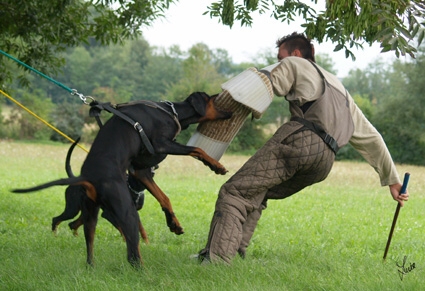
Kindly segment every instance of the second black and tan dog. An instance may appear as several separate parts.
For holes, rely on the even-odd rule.
[[[126,171],[131,165],[136,172],[140,169],[146,169],[158,164],[169,154],[174,155],[187,155],[197,158],[217,174],[225,174],[227,171],[224,166],[208,155],[200,148],[183,145],[176,142],[175,138],[180,129],[186,129],[190,124],[199,123],[210,120],[231,118],[231,113],[217,109],[214,105],[215,97],[211,97],[204,93],[197,92],[190,95],[185,101],[173,103],[167,102],[146,102],[140,101],[117,106],[117,110],[134,120],[139,122],[153,147],[154,153],[150,153],[140,137],[139,133],[123,119],[115,115],[109,119],[99,131],[82,166],[80,176],[56,180],[32,188],[11,190],[16,193],[25,193],[40,190],[56,185],[83,185],[86,191],[86,195],[82,207],[82,211],[87,252],[87,261],[88,265],[93,265],[93,244],[98,214],[100,207],[107,210],[113,216],[123,233],[127,247],[127,260],[134,266],[138,266],[142,263],[139,246],[140,238],[138,228],[140,219],[135,206],[128,192],[126,180]]]

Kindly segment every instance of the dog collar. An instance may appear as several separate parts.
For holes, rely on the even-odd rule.
[[[174,139],[179,135],[181,131],[181,127],[180,123],[178,119],[178,114],[174,106],[174,103],[173,103],[169,101],[161,101],[161,103],[163,103],[171,107],[173,114],[171,114],[171,113],[160,106],[158,106],[156,107],[164,111],[169,114],[173,118],[176,123],[178,127],[178,129],[174,137]]]
[[[161,101],[171,107],[172,110],[175,117],[176,116],[178,119],[178,114],[174,106],[174,103],[173,103],[169,101]]]

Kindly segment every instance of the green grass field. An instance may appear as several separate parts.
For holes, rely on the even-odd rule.
[[[247,160],[246,156],[224,156],[221,161],[230,170],[226,176],[217,176],[201,163],[189,157],[169,156],[156,172],[155,180],[171,199],[176,214],[185,230],[185,234],[177,237],[167,229],[164,216],[156,200],[148,192],[140,216],[149,236],[150,245],[140,244],[145,268],[133,270],[126,260],[126,247],[118,231],[100,217],[95,240],[95,268],[90,268],[85,265],[86,251],[82,228],[79,236],[74,237],[64,221],[55,236],[51,231],[51,218],[63,212],[65,187],[55,187],[31,194],[11,194],[9,189],[30,186],[65,176],[64,161],[69,145],[20,143],[0,141],[0,290],[243,290],[424,290],[425,266],[424,204],[425,168],[405,165],[397,165],[401,176],[407,171],[411,173],[409,188],[411,200],[401,209],[386,262],[382,258],[396,207],[396,203],[391,198],[387,187],[380,187],[378,176],[367,163],[337,162],[327,180],[282,201],[270,201],[254,235],[245,260],[236,258],[231,266],[217,265],[200,265],[190,257],[205,245],[218,188]],[[78,172],[86,153],[78,148],[74,152],[72,163],[74,172]],[[405,274],[400,278],[403,262]]]

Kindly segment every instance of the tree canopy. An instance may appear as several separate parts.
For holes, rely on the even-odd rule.
[[[102,44],[120,43],[126,40],[140,36],[143,27],[150,26],[155,19],[162,17],[164,12],[174,0],[125,0],[51,0],[47,1],[29,0],[2,0],[0,11],[0,49],[14,56],[30,66],[47,73],[54,73],[64,65],[64,59],[57,54],[64,51],[68,47],[73,47],[94,40]],[[9,65],[5,64],[5,58],[0,56],[0,83],[7,79],[12,79],[12,72]]]
[[[423,39],[425,32],[425,4],[423,0],[413,0],[409,1],[393,0],[380,1],[376,0],[327,0],[324,10],[316,11],[317,0],[304,1],[300,0],[275,1],[271,0],[221,0],[212,3],[205,14],[209,13],[211,17],[218,17],[223,24],[232,27],[236,21],[243,25],[249,26],[253,23],[252,13],[257,12],[264,14],[269,13],[273,18],[290,23],[297,16],[301,16],[304,21],[303,26],[308,37],[317,40],[319,44],[324,41],[330,41],[336,44],[335,51],[345,49],[346,57],[356,58],[350,49],[355,46],[360,48],[364,42],[370,45],[377,42],[381,44],[382,52],[394,51],[397,56],[407,54],[414,57],[417,49],[409,43],[417,36],[419,46]]]
[[[114,102],[123,102],[134,99],[160,99],[164,94],[175,99],[195,90],[205,90],[211,93],[218,93],[220,80],[228,77],[253,64],[233,64],[226,51],[212,50],[202,44],[195,45],[185,54],[176,47],[157,55],[145,40],[140,38],[143,28],[152,24],[155,19],[162,17],[171,4],[179,0],[52,0],[48,1],[28,0],[0,0],[0,49],[16,57],[25,63],[49,75],[63,71],[57,77],[59,81],[74,85],[83,91]],[[422,165],[425,146],[423,103],[424,82],[421,78],[425,65],[423,46],[417,51],[425,36],[425,4],[423,0],[328,0],[321,8],[316,0],[287,0],[283,1],[265,0],[213,0],[204,13],[230,27],[239,22],[243,26],[250,26],[253,21],[252,14],[257,13],[264,14],[288,24],[302,17],[304,31],[308,37],[318,42],[330,41],[335,44],[335,51],[344,50],[347,57],[355,57],[350,49],[366,44],[381,43],[382,52],[393,51],[396,56],[409,55],[415,59],[408,63],[396,62],[388,69],[379,64],[372,65],[367,71],[352,71],[344,83],[354,98],[385,138],[396,161]],[[43,116],[52,118],[69,133],[80,135],[84,118],[75,114],[78,110],[71,110],[67,99],[52,85],[42,82],[31,92],[14,87],[16,95]],[[11,111],[7,119],[0,114],[0,136],[46,138],[50,133],[30,123],[23,113]],[[249,133],[261,126],[280,124],[286,117],[282,102],[276,102],[258,123],[246,123],[248,134],[239,134],[238,141],[232,144],[235,150],[240,151],[256,144],[247,138],[255,136]],[[37,77],[23,74],[22,68],[0,54],[0,86],[12,80],[37,82]],[[318,63],[332,71],[332,59],[326,55],[317,57]],[[265,62],[275,57],[264,56]],[[119,48],[114,44],[125,44]]]
[[[0,12],[0,48],[27,64],[48,74],[55,73],[64,66],[64,59],[58,54],[67,48],[94,41],[105,45],[118,43],[140,36],[144,27],[152,25],[155,19],[163,17],[170,4],[179,2],[176,0],[72,0],[52,0],[48,1],[26,0],[2,0]],[[329,41],[335,43],[335,51],[344,49],[347,57],[355,57],[350,49],[364,44],[381,43],[382,52],[394,51],[396,56],[408,54],[414,57],[417,50],[411,43],[414,38],[420,45],[425,35],[425,5],[423,0],[404,1],[400,0],[327,0],[324,9],[316,11],[318,0],[287,0],[283,1],[265,0],[220,0],[212,2],[206,9],[211,18],[217,18],[225,25],[232,27],[236,21],[249,27],[253,22],[252,13],[268,14],[276,19],[290,23],[298,16],[304,20],[303,26],[308,37],[318,42]],[[18,76],[24,84],[26,80],[18,71],[12,69],[12,65],[0,54],[0,83]]]

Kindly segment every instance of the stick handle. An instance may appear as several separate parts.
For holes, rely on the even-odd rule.
[[[400,192],[400,194],[405,194],[407,189],[407,187],[410,177],[410,173],[406,172],[404,176],[404,178],[402,186]]]

